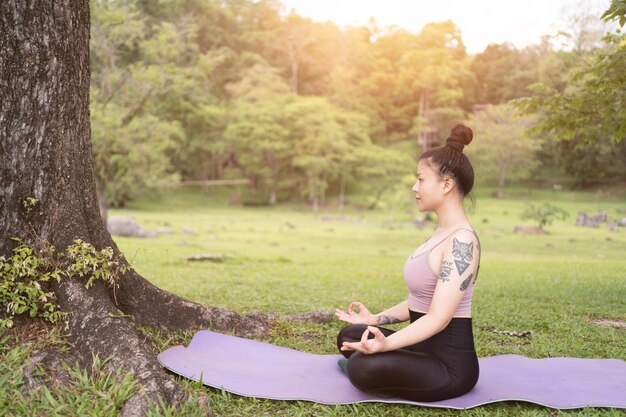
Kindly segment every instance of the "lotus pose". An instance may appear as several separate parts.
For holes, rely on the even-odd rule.
[[[471,129],[463,125],[456,125],[442,147],[427,151],[420,156],[417,168],[417,181],[413,187],[420,212],[434,211],[438,219],[438,227],[433,235],[410,255],[404,266],[404,277],[409,291],[408,299],[378,314],[373,314],[360,302],[352,302],[346,311],[338,309],[335,314],[338,318],[352,324],[339,332],[337,344],[341,352],[348,360],[342,359],[339,364],[344,369],[352,383],[361,390],[383,396],[395,396],[414,401],[438,401],[458,396],[470,391],[478,380],[479,368],[473,340],[471,312],[471,300],[479,269],[480,243],[466,216],[463,201],[473,187],[474,173],[469,159],[462,153],[464,146],[469,144],[474,136]],[[411,323],[398,332],[378,326],[407,321]]]

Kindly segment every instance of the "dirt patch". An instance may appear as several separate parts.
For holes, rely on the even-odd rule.
[[[283,316],[288,320],[299,322],[308,323],[324,324],[329,322],[333,316],[333,312],[317,311],[301,313],[287,315]]]
[[[626,329],[626,321],[621,320],[617,319],[601,319],[593,318],[592,317],[591,322],[597,325],[614,327],[617,328]]]
[[[542,228],[537,226],[533,226],[517,225],[514,229],[514,233],[523,234],[551,234]]]
[[[32,347],[34,347],[43,342],[50,340],[50,336],[56,326],[39,318],[31,318],[24,315],[14,317],[14,326],[10,329],[6,329],[1,335],[7,335],[8,337],[5,343],[8,348],[12,348],[18,345]]]

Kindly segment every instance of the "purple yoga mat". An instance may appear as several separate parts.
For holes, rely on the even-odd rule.
[[[306,400],[326,404],[342,404],[362,402],[402,403],[433,407],[464,409],[495,402],[512,400],[530,402],[554,408],[564,409],[588,407],[605,407],[626,408],[626,362],[618,359],[594,359],[560,358],[532,359],[517,355],[502,355],[480,359],[480,376],[476,387],[465,395],[444,401],[432,402],[416,402],[395,398],[383,398],[362,392],[355,388],[336,364],[341,355],[319,355],[302,352],[265,343],[204,330],[196,333],[188,347],[174,346],[158,355],[158,359],[163,366],[180,375],[196,381],[201,379],[203,384],[243,396],[283,400]]]

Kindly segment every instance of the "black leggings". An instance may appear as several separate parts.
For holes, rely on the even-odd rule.
[[[417,344],[393,351],[368,355],[354,351],[340,351],[348,359],[347,373],[351,382],[362,391],[384,396],[395,396],[414,401],[438,401],[455,397],[468,392],[476,385],[479,373],[478,359],[474,348],[471,318],[453,318],[446,328],[439,333]],[[339,348],[344,341],[352,342],[359,341],[368,326],[359,324],[346,327],[339,333],[337,343]],[[411,323],[425,314],[409,310]],[[389,329],[379,328],[387,336],[395,332]]]

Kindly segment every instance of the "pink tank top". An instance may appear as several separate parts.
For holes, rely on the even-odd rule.
[[[404,265],[403,275],[409,291],[408,301],[408,305],[411,310],[426,312],[429,310],[434,293],[438,277],[432,269],[429,263],[428,258],[432,250],[454,233],[461,229],[457,229],[428,250],[414,257],[411,254]],[[471,317],[471,301],[474,289],[474,283],[478,275],[478,271],[480,267],[480,242],[478,243],[479,257],[479,261],[477,269],[476,276],[465,291],[462,299],[453,317]],[[473,230],[473,234],[479,239]]]

